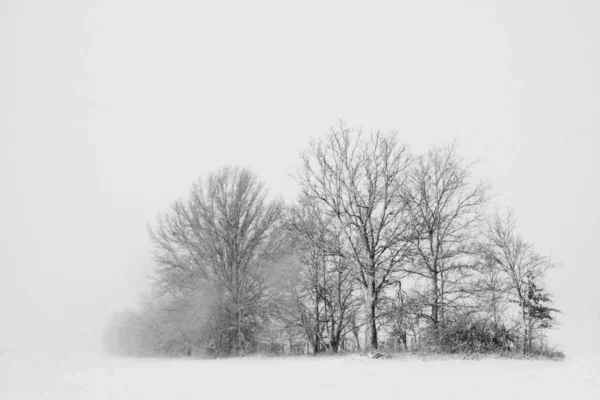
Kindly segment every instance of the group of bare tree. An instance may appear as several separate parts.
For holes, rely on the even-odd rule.
[[[459,157],[455,144],[434,148],[422,155],[414,155],[395,133],[375,133],[367,135],[341,124],[301,153],[301,165],[295,175],[301,191],[295,204],[269,199],[265,185],[249,169],[225,167],[194,184],[188,200],[178,200],[150,230],[157,264],[155,292],[141,311],[116,318],[108,331],[113,343],[130,331],[148,345],[140,353],[179,353],[203,352],[218,355],[235,355],[261,351],[296,353],[318,353],[324,351],[389,349],[498,350],[529,352],[543,342],[545,330],[551,327],[557,310],[550,307],[551,299],[543,284],[544,273],[553,266],[549,259],[540,255],[516,233],[515,215],[487,215],[489,186],[472,178],[472,165]]]

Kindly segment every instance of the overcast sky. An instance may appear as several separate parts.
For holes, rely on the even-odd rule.
[[[298,164],[299,152],[341,118],[354,127],[398,131],[400,139],[409,143],[415,153],[457,139],[461,155],[478,162],[475,175],[492,183],[495,196],[491,208],[514,207],[523,236],[563,266],[549,276],[549,285],[564,312],[556,339],[566,350],[589,348],[600,333],[600,266],[596,252],[600,244],[599,182],[600,116],[600,1],[397,2],[330,2],[301,2],[303,7],[285,8],[278,2],[234,2],[103,0],[46,1],[2,0],[0,10],[0,348],[63,346],[94,347],[105,320],[112,312],[133,304],[146,287],[153,266],[146,226],[173,201],[187,193],[193,180],[227,163],[251,167],[277,193],[292,201],[297,188],[287,175]]]

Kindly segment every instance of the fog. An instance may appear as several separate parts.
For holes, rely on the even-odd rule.
[[[299,164],[299,152],[343,118],[349,126],[394,131],[418,153],[433,145],[457,141],[460,154],[476,162],[475,173],[493,186],[492,208],[512,207],[519,217],[519,232],[543,254],[550,254],[561,267],[548,275],[548,285],[563,313],[551,340],[571,355],[598,351],[600,270],[595,252],[600,236],[598,171],[600,166],[596,153],[600,147],[599,4],[595,2],[423,2],[399,5],[374,2],[367,8],[347,1],[325,7],[318,2],[303,2],[303,7],[283,8],[275,2],[239,2],[220,7],[214,2],[170,1],[5,1],[0,4],[0,311],[0,350],[97,351],[103,326],[111,313],[134,305],[148,286],[153,264],[147,226],[176,199],[186,195],[193,181],[225,164],[249,166],[274,193],[292,202],[298,188],[288,174]]]

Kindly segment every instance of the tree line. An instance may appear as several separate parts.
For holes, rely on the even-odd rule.
[[[555,266],[549,258],[540,254],[517,233],[514,212],[490,213],[490,185],[472,178],[473,165],[460,157],[455,144],[437,146],[418,156],[392,132],[366,134],[341,124],[319,140],[315,140],[301,153],[300,166],[294,176],[301,191],[292,205],[270,197],[265,184],[248,168],[225,166],[194,183],[188,197],[177,201],[149,228],[156,264],[153,288],[136,311],[127,310],[114,315],[104,333],[104,344],[111,353],[130,355],[202,355],[225,356],[255,353],[296,354],[348,351],[509,352],[529,354],[547,349],[546,331],[554,326],[557,311],[544,284],[544,273]]]

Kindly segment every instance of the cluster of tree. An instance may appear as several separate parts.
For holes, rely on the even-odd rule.
[[[265,185],[249,169],[225,167],[194,184],[188,199],[175,202],[149,231],[154,245],[157,265],[155,289],[139,311],[115,315],[105,333],[105,344],[112,353],[141,355],[184,354],[239,355],[256,352],[301,354],[384,348],[390,350],[425,349],[439,351],[517,351],[526,353],[543,344],[556,312],[544,287],[544,273],[553,266],[548,257],[541,256],[515,231],[515,215],[486,214],[489,186],[473,180],[470,166],[458,155],[455,145],[436,147],[422,155],[413,155],[394,133],[363,134],[341,125],[303,151],[296,177],[301,190],[296,202],[290,205],[269,198]]]

